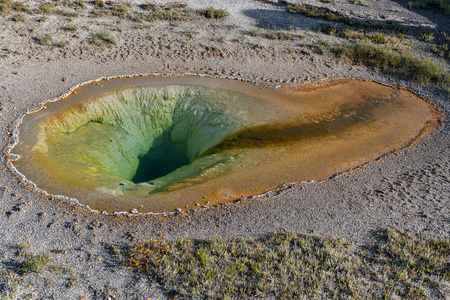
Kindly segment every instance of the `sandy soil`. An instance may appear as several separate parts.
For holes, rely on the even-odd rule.
[[[27,190],[6,167],[4,151],[0,171],[0,293],[16,290],[15,298],[42,299],[166,299],[170,296],[155,282],[143,275],[130,272],[124,267],[116,249],[162,234],[168,239],[188,238],[249,236],[257,237],[273,231],[313,232],[343,237],[363,247],[369,245],[376,238],[374,234],[378,229],[391,226],[416,234],[450,238],[450,124],[446,120],[442,127],[409,148],[323,182],[296,186],[282,192],[275,192],[259,198],[196,212],[167,217],[130,218],[98,215],[79,208],[68,202],[45,199]],[[354,78],[369,79],[409,88],[438,105],[448,117],[450,106],[447,91],[429,86],[418,86],[412,82],[347,62],[337,61],[334,57],[317,55],[301,44],[326,39],[337,42],[338,38],[324,35],[317,31],[319,24],[326,22],[288,13],[284,4],[245,0],[209,1],[197,0],[188,2],[193,8],[214,6],[227,9],[231,14],[225,21],[205,20],[176,24],[167,22],[141,23],[110,17],[68,19],[64,17],[51,15],[46,22],[38,22],[40,15],[26,15],[26,21],[18,22],[2,17],[0,24],[0,42],[3,56],[0,61],[0,146],[3,150],[10,140],[12,126],[21,115],[44,100],[57,97],[76,84],[101,77],[140,73],[184,74],[191,73],[237,77],[269,86],[290,85],[319,85],[336,78]],[[449,19],[436,11],[413,11],[404,6],[406,1],[369,0],[371,7],[359,6],[342,1],[336,5],[308,0],[312,3],[351,13],[354,18],[376,21],[385,20],[377,16],[382,14],[413,29],[421,25],[440,32],[449,30]],[[17,245],[29,243],[28,251],[36,254],[51,250],[64,250],[51,253],[52,264],[60,268],[46,269],[43,273],[21,276],[19,269],[23,258],[17,255]],[[290,41],[276,41],[248,35],[251,28],[270,29],[289,29],[306,38]],[[110,47],[95,47],[89,43],[90,33],[109,30],[117,40],[117,44]],[[54,41],[71,40],[67,48],[38,45],[32,38],[50,32]],[[428,44],[414,40],[412,46],[415,52],[425,56],[429,50]],[[69,23],[78,24],[79,30],[75,33],[60,29]],[[432,57],[437,60],[448,69],[448,61]],[[68,284],[72,276],[76,279],[73,284]]]

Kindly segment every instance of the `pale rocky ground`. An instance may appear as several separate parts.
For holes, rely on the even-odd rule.
[[[450,238],[450,124],[446,120],[441,128],[428,135],[409,148],[323,182],[296,186],[278,194],[274,193],[258,199],[165,218],[149,217],[141,219],[96,215],[64,201],[47,200],[25,189],[13,174],[6,168],[4,151],[0,172],[0,294],[7,299],[8,291],[14,299],[166,299],[170,297],[158,284],[142,274],[130,272],[123,265],[119,249],[125,249],[134,243],[163,234],[167,239],[190,238],[250,236],[256,237],[275,231],[313,232],[323,235],[332,235],[345,238],[361,246],[370,245],[378,229],[392,226],[416,234],[446,238]],[[318,55],[303,45],[325,39],[336,42],[340,39],[317,32],[319,24],[327,22],[288,13],[284,4],[247,0],[188,1],[191,8],[226,8],[231,14],[226,20],[201,20],[187,23],[147,22],[138,23],[114,17],[89,18],[85,17],[72,18],[50,15],[46,22],[37,22],[41,15],[25,15],[26,22],[15,22],[5,17],[0,20],[0,104],[0,142],[2,150],[8,144],[12,126],[23,113],[44,100],[57,97],[76,84],[101,77],[140,73],[184,74],[191,73],[238,77],[268,86],[323,84],[334,78],[354,78],[369,79],[409,88],[437,104],[448,117],[450,111],[449,98],[446,90],[430,86],[420,86],[410,81],[327,56]],[[406,1],[368,0],[369,7],[352,4],[344,0],[331,4],[307,0],[316,5],[325,6],[348,13],[355,18],[364,18],[382,21],[380,13],[413,29],[420,25],[441,32],[449,30],[449,18],[436,11],[410,10]],[[50,254],[52,261],[41,274],[21,274],[20,267],[23,258],[17,254],[17,245],[25,243],[31,246],[25,250],[36,254],[51,250],[65,250]],[[272,29],[290,29],[293,34],[306,36],[292,41],[276,41],[248,35],[251,28]],[[117,40],[117,45],[99,48],[89,44],[90,33],[108,30]],[[67,48],[38,45],[31,37],[51,33],[55,42],[70,40]],[[430,44],[414,40],[411,45],[416,53],[427,56]],[[67,24],[77,24],[79,29],[74,33],[60,29]],[[448,61],[430,56],[448,69]]]

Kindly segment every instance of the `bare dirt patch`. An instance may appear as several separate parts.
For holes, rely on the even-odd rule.
[[[0,141],[2,150],[7,146],[13,125],[21,115],[44,100],[57,97],[76,84],[102,77],[141,73],[183,74],[190,73],[238,77],[272,87],[286,85],[316,86],[340,78],[369,79],[408,88],[438,105],[449,116],[448,81],[448,17],[437,9],[425,10],[409,7],[407,1],[305,1],[309,5],[326,8],[324,17],[288,12],[288,4],[302,4],[297,2],[230,1],[190,1],[186,9],[226,9],[230,15],[223,19],[209,18],[197,15],[193,18],[149,21],[145,16],[150,12],[134,5],[124,7],[111,5],[106,15],[91,13],[97,4],[81,2],[28,12],[13,8],[0,14]],[[145,218],[109,217],[90,213],[65,201],[44,198],[26,189],[3,163],[0,168],[0,260],[1,278],[0,289],[2,297],[19,298],[96,299],[101,297],[150,299],[166,299],[170,297],[154,278],[131,272],[122,265],[121,250],[161,233],[173,240],[187,236],[193,239],[215,237],[261,237],[270,232],[282,230],[343,237],[359,246],[368,245],[376,239],[373,233],[387,226],[399,228],[411,233],[448,239],[450,230],[450,173],[450,151],[449,124],[446,120],[441,129],[400,153],[389,155],[356,170],[320,183],[305,184],[248,201],[165,218]],[[439,80],[418,81],[413,74],[402,74],[382,65],[366,64],[366,60],[337,56],[331,49],[345,42],[387,46],[390,53],[410,54],[427,61],[422,74],[438,74]],[[43,267],[40,272],[23,272],[24,263],[29,257],[44,258],[32,261]],[[443,289],[426,291],[431,298],[443,298]],[[341,17],[333,19],[328,11],[340,13]]]

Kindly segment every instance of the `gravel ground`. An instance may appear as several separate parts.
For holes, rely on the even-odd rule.
[[[169,217],[130,218],[98,215],[64,201],[46,199],[26,189],[7,168],[4,150],[0,170],[0,292],[5,297],[11,290],[16,293],[10,298],[45,299],[166,299],[170,296],[154,281],[141,274],[129,272],[122,264],[119,250],[162,233],[167,239],[194,238],[250,236],[256,237],[275,231],[314,232],[318,234],[343,237],[363,247],[368,245],[376,238],[374,233],[381,228],[392,226],[411,233],[448,239],[450,235],[450,125],[446,119],[441,127],[406,149],[319,183],[298,185],[278,193],[271,193],[259,198]],[[410,81],[346,62],[338,61],[332,56],[316,54],[301,45],[323,39],[336,40],[317,31],[322,21],[288,13],[284,4],[259,1],[216,0],[212,1],[195,0],[188,3],[193,8],[214,6],[227,9],[231,15],[224,21],[202,21],[174,24],[168,22],[144,23],[138,26],[131,21],[108,17],[68,19],[53,15],[43,24],[37,22],[38,16],[28,16],[25,22],[15,22],[3,16],[0,25],[0,44],[5,55],[0,60],[0,143],[3,150],[10,141],[12,126],[21,115],[44,100],[57,97],[76,84],[102,77],[141,73],[183,74],[190,73],[239,77],[257,83],[275,87],[281,85],[320,85],[337,78],[353,78],[368,79],[408,88],[438,105],[447,117],[450,112],[449,96],[445,90],[429,86],[420,86]],[[373,5],[366,7],[348,3],[326,4],[309,0],[312,4],[330,7],[370,21],[379,21],[382,14],[411,28],[422,26],[441,32],[449,30],[449,19],[436,11],[412,11],[401,1],[366,1]],[[21,274],[20,268],[23,258],[17,249],[18,244],[24,246],[27,252],[37,254],[50,250],[51,263],[42,273]],[[251,28],[270,29],[291,29],[295,34],[306,35],[305,40],[275,41],[247,35]],[[89,33],[108,29],[117,40],[116,45],[99,49],[91,46],[88,41]],[[31,38],[51,31],[54,40],[70,39],[70,47],[64,48],[37,45]],[[428,56],[429,44],[415,40],[412,46],[419,55]],[[77,24],[79,30],[74,37],[59,28],[69,23]],[[448,60],[433,57],[448,69]],[[190,29],[196,32],[194,38],[185,35]],[[214,47],[221,49],[223,55],[215,55]]]

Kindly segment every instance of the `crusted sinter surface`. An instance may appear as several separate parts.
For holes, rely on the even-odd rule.
[[[450,228],[450,136],[450,126],[446,117],[441,127],[409,147],[395,154],[385,156],[358,169],[318,183],[301,184],[254,199],[177,215],[137,218],[94,214],[67,201],[47,198],[26,188],[8,167],[3,151],[0,169],[0,290],[2,297],[42,299],[100,299],[106,295],[113,299],[168,299],[173,297],[160,287],[157,281],[138,273],[131,273],[122,263],[119,250],[161,234],[167,239],[193,238],[249,236],[256,237],[282,230],[334,235],[368,247],[377,236],[373,232],[390,225],[412,233],[449,239]],[[246,0],[195,1],[188,1],[193,8],[215,7],[228,9],[230,16],[224,20],[204,19],[177,22],[173,21],[140,22],[110,15],[93,17],[86,16],[70,17],[59,14],[24,14],[25,21],[14,21],[10,16],[0,15],[0,148],[4,150],[11,141],[12,131],[17,121],[28,109],[35,108],[44,100],[55,98],[77,84],[103,77],[140,73],[184,74],[191,73],[237,77],[272,87],[289,85],[318,86],[343,78],[367,79],[408,88],[438,105],[447,117],[450,111],[448,94],[445,88],[421,84],[410,79],[344,60],[339,60],[331,53],[318,54],[306,45],[324,40],[334,43],[342,42],[342,37],[319,32],[320,23],[334,28],[337,23],[287,12],[286,4]],[[448,17],[437,10],[420,10],[409,7],[407,1],[367,0],[368,7],[342,1],[332,4],[310,0],[314,5],[330,7],[369,22],[376,21],[385,24],[390,20],[406,27],[410,50],[417,56],[430,59],[448,70],[448,56],[441,57],[431,53],[432,43],[416,38],[421,31],[431,30],[437,40],[448,29]],[[29,253],[40,254],[50,250],[51,263],[40,273],[23,274],[21,268],[24,258],[18,254],[18,244]],[[116,40],[115,44],[95,45],[90,35],[107,30]],[[283,30],[287,32],[296,33],[295,40],[268,39],[266,30]],[[46,45],[47,40],[40,38],[49,33],[54,40]],[[70,42],[65,48],[54,45],[66,40]],[[438,299],[442,294],[430,294]],[[421,35],[424,40],[431,36]]]

